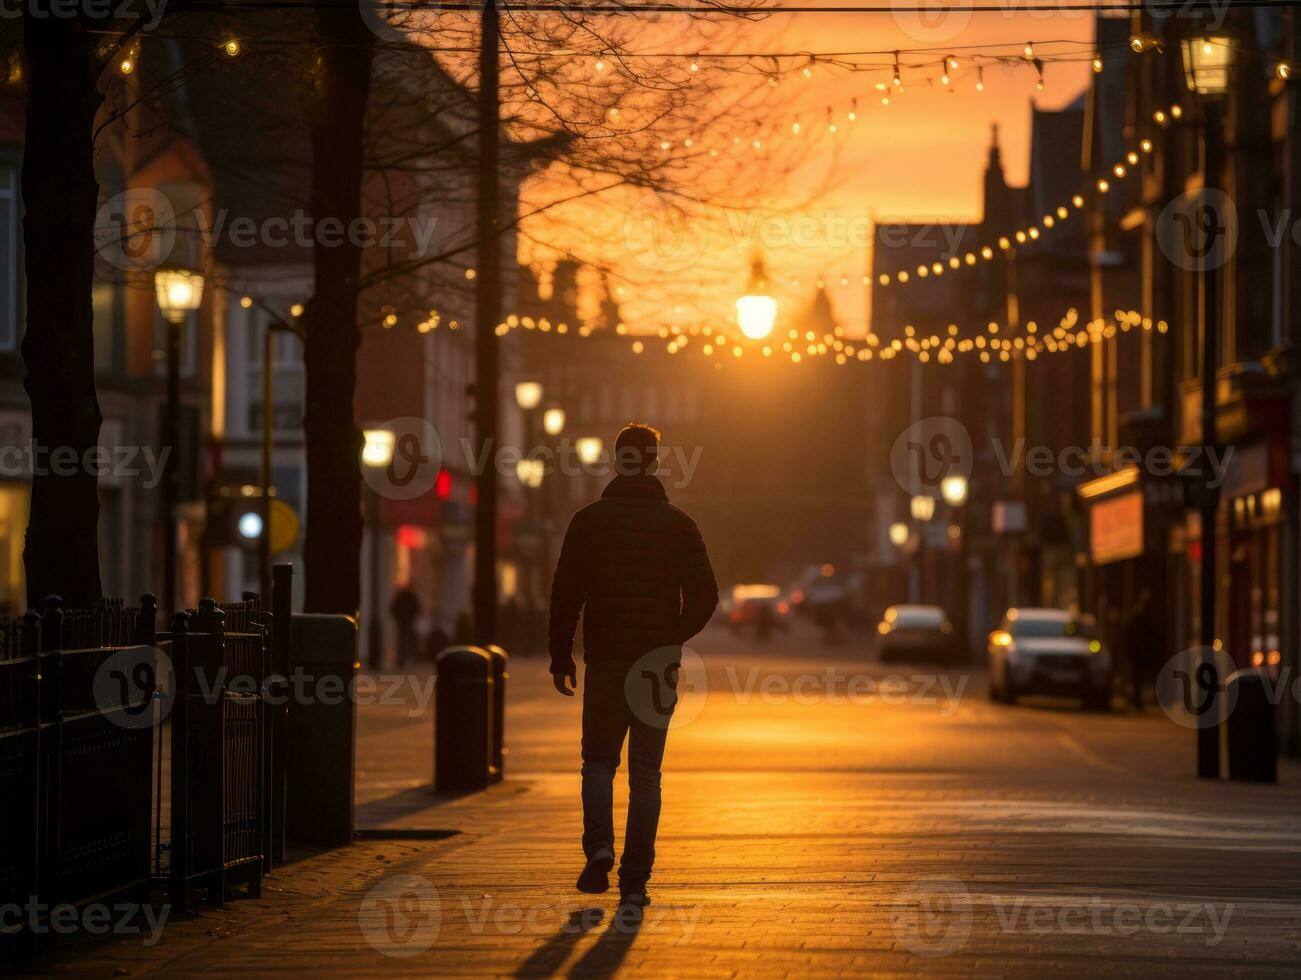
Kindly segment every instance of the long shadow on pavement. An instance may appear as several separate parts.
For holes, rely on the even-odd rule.
[[[640,908],[620,904],[603,934],[575,963],[568,972],[569,978],[607,978],[615,973],[627,955],[642,923],[642,912]]]
[[[598,925],[605,913],[600,907],[588,907],[571,912],[566,921],[555,934],[529,956],[515,972],[515,977],[546,977],[555,975],[581,937]]]

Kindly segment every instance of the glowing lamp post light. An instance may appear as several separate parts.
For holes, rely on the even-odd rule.
[[[547,435],[555,437],[560,435],[564,430],[566,414],[563,408],[554,407],[546,410],[543,414],[543,428]]]
[[[912,496],[910,503],[910,513],[914,520],[921,522],[930,521],[934,515],[936,504],[935,498],[924,494]]]
[[[1224,166],[1222,97],[1231,85],[1234,68],[1234,43],[1230,37],[1209,35],[1186,38],[1181,43],[1185,80],[1189,89],[1201,98],[1202,209],[1211,211],[1212,221],[1225,219],[1217,212],[1214,195],[1221,195]],[[1202,440],[1207,456],[1218,451],[1216,399],[1221,295],[1221,275],[1214,260],[1223,254],[1223,242],[1209,235],[1198,271],[1201,315],[1201,340],[1200,363]],[[1202,528],[1211,530],[1202,532],[1200,570],[1200,643],[1203,650],[1209,651],[1216,646],[1217,582],[1217,519],[1219,499],[1218,488],[1200,487]],[[1199,778],[1220,778],[1219,725],[1208,725],[1197,728],[1197,760]]]
[[[393,458],[395,445],[395,434],[391,430],[381,429],[364,430],[364,443],[362,451],[362,461],[364,465],[377,468],[387,467]]]
[[[777,309],[777,300],[767,293],[767,276],[761,259],[755,259],[752,265],[750,280],[747,293],[736,300],[736,306],[738,325],[745,336],[754,340],[762,340],[771,334],[775,324]]]
[[[968,493],[968,481],[966,477],[959,475],[953,475],[944,478],[940,485],[941,494],[946,503],[954,507],[958,507],[965,503]]]
[[[181,331],[189,315],[200,308],[203,296],[204,276],[192,270],[177,268],[162,268],[155,272],[155,293],[160,312],[169,325],[166,342],[167,367],[164,440],[168,454],[165,464],[164,481],[164,605],[169,615],[177,609],[175,590],[176,578],[178,483],[174,462],[179,441],[179,387]]]
[[[590,466],[595,464],[600,460],[603,450],[603,442],[601,438],[592,436],[577,438],[575,445],[578,456],[582,464]]]
[[[382,667],[383,643],[381,590],[382,568],[380,539],[382,531],[381,527],[379,494],[372,488],[366,495],[366,506],[369,542],[369,589],[371,602],[367,635],[369,665],[374,669]],[[388,467],[393,460],[396,441],[395,432],[387,429],[368,429],[363,432],[362,464],[369,468],[380,469]]]
[[[1219,95],[1224,93],[1229,86],[1234,44],[1230,38],[1223,36],[1187,37],[1181,41],[1185,79],[1189,90],[1203,96]]]
[[[189,314],[199,308],[202,300],[204,284],[204,275],[185,269],[159,269],[155,275],[155,286],[157,303],[164,317],[170,324],[183,324]]]
[[[521,484],[531,489],[538,489],[544,481],[545,475],[545,463],[541,460],[526,458],[518,461],[516,465],[516,477]]]
[[[910,536],[909,526],[903,522],[894,522],[889,526],[888,533],[890,542],[895,546],[901,548],[908,543]]]
[[[543,395],[543,388],[540,382],[534,381],[520,381],[515,384],[515,395],[517,404],[521,410],[528,412],[536,409],[541,402]]]

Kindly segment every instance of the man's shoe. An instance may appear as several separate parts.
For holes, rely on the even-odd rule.
[[[581,892],[589,894],[598,894],[606,892],[609,888],[608,876],[614,864],[614,858],[612,852],[603,849],[590,857],[577,881],[577,889]]]
[[[651,900],[644,887],[620,887],[620,904],[637,908],[644,908],[651,904]]]

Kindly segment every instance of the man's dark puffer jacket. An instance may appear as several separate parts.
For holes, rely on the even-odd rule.
[[[702,629],[718,604],[718,590],[703,540],[693,520],[669,502],[662,484],[653,475],[615,476],[598,500],[576,513],[567,530],[552,587],[549,634],[552,673],[567,674],[575,672],[572,647],[579,614],[583,610],[585,662],[631,662],[643,654],[662,646],[683,644]]]

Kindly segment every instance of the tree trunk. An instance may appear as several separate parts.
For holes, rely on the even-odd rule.
[[[99,500],[95,467],[83,465],[87,452],[97,445],[102,418],[95,388],[92,295],[95,250],[94,231],[98,191],[93,162],[93,124],[102,100],[95,38],[79,19],[42,16],[24,8],[27,102],[26,138],[21,177],[26,284],[26,329],[21,348],[26,367],[25,384],[32,410],[32,438],[35,448],[30,514],[24,550],[28,604],[36,607],[47,594],[58,593],[68,606],[83,606],[102,596],[98,544]],[[65,464],[71,449],[77,462]]]
[[[304,311],[305,336],[307,505],[304,553],[306,611],[357,614],[360,604],[360,556],[362,537],[360,452],[363,439],[354,417],[357,354],[360,340],[356,314],[362,249],[356,243],[343,240],[328,246],[318,243],[314,249],[314,292]],[[370,82],[373,36],[354,7],[322,8],[317,18],[322,41],[308,105],[313,167],[310,201],[313,220],[336,219],[347,229],[360,216],[364,122]]]

